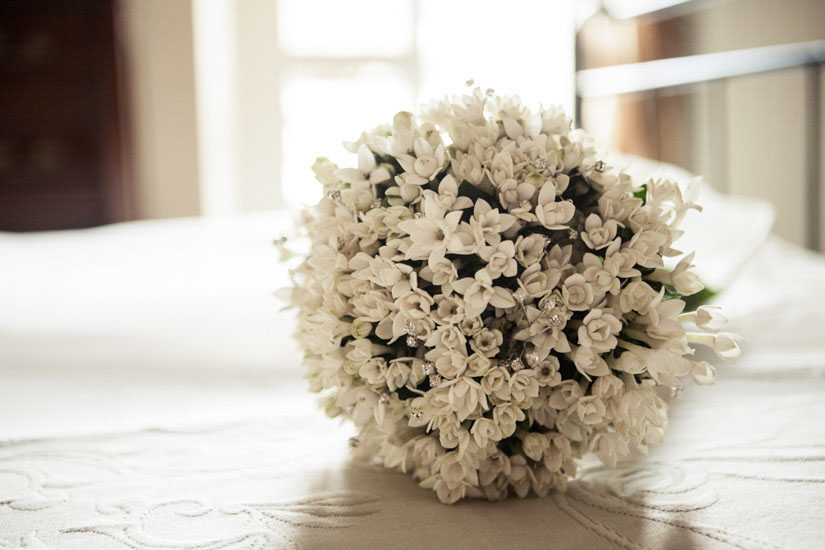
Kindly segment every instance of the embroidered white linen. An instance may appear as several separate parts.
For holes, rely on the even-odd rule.
[[[729,216],[710,216],[718,198],[710,197],[702,226],[687,233],[713,235],[696,259],[706,280],[731,285],[720,299],[735,331],[749,339],[738,365],[721,368],[713,392],[690,388],[672,406],[671,435],[647,457],[623,462],[615,473],[592,464],[564,495],[500,503],[466,502],[447,509],[406,476],[354,466],[346,462],[349,428],[323,417],[304,390],[296,353],[289,337],[291,320],[269,296],[286,278],[269,243],[289,221],[273,213],[222,221],[180,220],[132,223],[85,231],[0,237],[0,547],[116,548],[409,547],[516,545],[520,547],[743,547],[817,547],[825,519],[825,426],[815,420],[825,415],[825,288],[825,260],[773,237],[759,247],[771,214],[763,206],[735,201],[716,205]]]

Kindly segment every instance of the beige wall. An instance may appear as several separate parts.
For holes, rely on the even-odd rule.
[[[279,189],[280,167],[280,104],[278,94],[278,54],[276,30],[276,1],[269,0],[121,0],[130,71],[137,212],[138,218],[153,218],[220,214],[273,208],[283,204]]]
[[[198,171],[197,134],[191,0],[122,0],[120,12],[126,51],[132,108],[131,116],[136,212],[138,218],[158,218],[197,215],[201,212]]]

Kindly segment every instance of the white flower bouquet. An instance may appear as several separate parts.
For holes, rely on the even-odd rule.
[[[620,168],[607,165],[584,132],[571,129],[571,121],[559,107],[530,111],[515,97],[499,97],[476,89],[465,97],[435,102],[418,118],[404,111],[345,147],[357,157],[357,168],[341,168],[322,158],[312,167],[326,194],[302,219],[310,244],[308,255],[292,273],[291,304],[298,309],[297,335],[305,352],[305,367],[311,390],[322,393],[327,414],[352,419],[359,433],[351,442],[358,456],[410,474],[447,504],[467,496],[500,499],[565,488],[583,454],[594,453],[606,466],[662,440],[667,428],[667,403],[660,388],[681,388],[680,377],[691,375],[698,384],[713,384],[716,370],[706,362],[693,360],[690,343],[711,346],[723,359],[738,356],[740,338],[718,331],[726,320],[716,308],[703,306],[686,314],[684,298],[704,288],[690,268],[693,254],[683,257],[673,269],[665,269],[663,258],[682,255],[673,246],[681,220],[699,194],[700,178],[682,190],[671,178],[636,181]]]

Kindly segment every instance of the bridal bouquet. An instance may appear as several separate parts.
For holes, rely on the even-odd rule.
[[[662,440],[667,428],[667,405],[660,388],[678,389],[687,374],[700,384],[713,384],[716,370],[706,362],[693,360],[689,342],[712,347],[722,359],[738,356],[740,338],[719,330],[726,320],[715,307],[702,307],[685,313],[686,297],[704,288],[691,270],[692,253],[667,270],[663,258],[682,254],[673,248],[684,214],[695,205],[701,179],[682,189],[670,178],[638,181],[601,158],[590,139],[558,108],[529,110],[517,99],[475,89],[469,96],[434,103],[418,118],[406,111],[344,146],[357,158],[357,167],[340,168],[323,157],[312,167],[326,194],[304,217],[303,226],[312,247],[302,264],[292,271],[291,304],[299,310],[297,334],[305,351],[305,370],[312,391],[321,392],[327,414],[351,419],[359,434],[349,442],[363,458],[410,474],[447,504],[467,496],[500,499],[565,488],[583,454],[594,453],[606,466]]]

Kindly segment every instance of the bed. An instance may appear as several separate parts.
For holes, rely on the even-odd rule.
[[[614,473],[588,461],[568,492],[495,504],[473,501],[446,507],[406,476],[351,463],[348,458],[349,427],[323,416],[303,387],[297,352],[289,338],[291,319],[271,294],[288,280],[270,240],[287,230],[290,219],[284,211],[213,220],[193,219],[133,222],[86,230],[24,234],[0,234],[0,548],[177,548],[181,549],[430,547],[821,548],[825,509],[825,259],[767,234],[772,214],[764,202],[725,198],[708,190],[705,218],[689,220],[698,254],[704,280],[725,291],[717,298],[731,318],[731,329],[748,338],[745,354],[736,365],[721,367],[716,388],[687,387],[671,407],[671,434],[650,456],[624,461]]]

